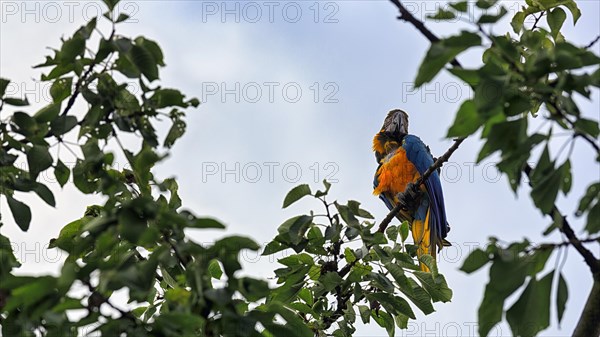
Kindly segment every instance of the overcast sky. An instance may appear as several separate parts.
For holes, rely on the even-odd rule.
[[[181,89],[204,102],[198,109],[189,109],[187,133],[174,148],[169,159],[157,168],[157,177],[177,176],[184,205],[198,214],[216,217],[228,225],[227,232],[190,231],[192,239],[205,243],[227,234],[245,234],[264,244],[272,239],[284,219],[313,210],[321,211],[320,205],[305,199],[287,210],[280,209],[286,191],[303,182],[317,189],[324,178],[334,182],[331,196],[341,201],[357,199],[380,220],[388,213],[385,207],[372,193],[372,178],[376,165],[370,143],[389,109],[401,108],[410,113],[410,132],[420,136],[438,157],[453,143],[444,137],[460,102],[471,95],[467,87],[444,72],[418,91],[410,85],[429,44],[411,25],[396,20],[397,10],[389,1],[295,2],[123,1],[117,9],[132,17],[118,28],[123,35],[143,35],[158,41],[164,52],[167,66],[161,73],[162,85]],[[470,250],[484,245],[491,234],[507,241],[528,237],[533,242],[561,242],[558,234],[543,239],[540,234],[551,222],[533,207],[526,187],[515,198],[504,177],[497,175],[493,157],[480,165],[473,164],[481,144],[477,136],[466,141],[443,168],[442,177],[448,216],[452,229],[448,238],[454,245],[441,253],[439,265],[455,295],[451,303],[436,304],[436,312],[410,323],[410,330],[397,332],[401,335],[475,336],[478,308],[487,278],[487,269],[470,276],[457,270]],[[26,94],[36,108],[49,103],[48,85],[38,83],[41,71],[30,67],[42,62],[48,46],[56,47],[80,25],[104,9],[98,2],[1,1],[0,17],[0,76],[17,82],[8,90],[15,96]],[[33,207],[34,216],[28,233],[19,232],[2,198],[3,234],[12,238],[17,257],[23,262],[22,273],[57,273],[63,255],[55,250],[46,251],[48,239],[55,237],[64,224],[80,217],[88,204],[101,202],[98,197],[82,195],[69,186],[61,191],[57,183],[52,184],[58,206],[53,209],[33,197],[19,196]],[[552,307],[551,326],[542,336],[568,336],[572,331],[591,286],[589,271],[575,251],[570,249],[563,270],[569,284],[569,298],[561,330]],[[578,142],[573,153],[574,176],[572,198],[560,198],[559,205],[579,231],[583,222],[572,215],[579,197],[591,180],[598,180],[599,173],[588,145]],[[575,29],[569,13],[563,34],[576,44],[586,45],[600,33],[599,0],[578,1],[583,14]],[[269,277],[278,264],[272,259],[246,254],[245,273]],[[419,19],[434,12],[443,2],[412,1],[405,4]],[[469,27],[463,23],[430,23],[431,30],[444,37]],[[581,101],[584,114],[597,120],[600,109],[597,89],[589,102]],[[359,327],[356,336],[385,336],[385,331],[374,324]],[[474,67],[480,64],[480,48],[460,57],[462,64]],[[501,323],[489,336],[511,335],[508,326]],[[512,15],[519,7],[519,2],[503,2]],[[509,30],[507,19],[493,31],[499,34]],[[554,254],[547,264],[550,271],[557,261]],[[64,162],[74,161],[63,150]],[[558,141],[554,153],[566,139]],[[599,54],[599,43],[593,49]]]

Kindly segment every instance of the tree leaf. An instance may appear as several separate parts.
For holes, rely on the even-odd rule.
[[[62,101],[71,95],[72,81],[72,77],[65,77],[67,78],[62,78],[55,80],[50,89],[50,94],[56,104],[57,103]]]
[[[516,34],[520,34],[520,33],[522,29],[523,25],[526,15],[527,14],[521,11],[516,13],[513,17],[511,21],[511,25],[513,29],[513,30]]]
[[[9,207],[13,215],[13,217],[18,226],[24,231],[27,231],[29,228],[31,220],[31,211],[29,207],[25,204],[13,198],[12,196],[5,194],[8,202]]]
[[[152,55],[149,51],[141,46],[137,45],[133,45],[130,51],[131,59],[133,63],[148,80],[151,81],[158,79],[159,72],[157,64]]]
[[[210,261],[208,268],[209,275],[213,278],[217,279],[221,279],[223,272],[220,265],[217,260],[214,259]]]
[[[310,187],[306,184],[302,184],[300,185],[293,188],[293,189],[289,191],[284,200],[283,204],[283,208],[286,208],[295,202],[307,195],[310,195],[311,193]]]
[[[68,167],[59,159],[58,159],[56,165],[54,169],[54,175],[61,187],[65,187],[64,186],[68,180],[70,175],[70,171]]]
[[[30,173],[33,180],[38,176],[40,172],[44,171],[52,165],[53,160],[46,146],[39,145],[35,145],[27,151],[27,159]]]
[[[10,80],[2,78],[0,78],[0,99],[3,98],[3,97],[10,82]]]
[[[482,122],[477,113],[475,105],[472,100],[465,100],[460,107],[456,115],[456,118],[453,124],[448,131],[447,138],[455,137],[462,137],[467,136],[473,133],[478,130]]]
[[[559,271],[559,276],[557,290],[556,298],[557,312],[559,327],[562,320],[568,297],[568,290],[566,282],[562,274]]]
[[[49,205],[53,207],[57,206],[56,205],[55,199],[52,192],[51,191],[46,185],[40,183],[36,183],[36,185],[33,190],[37,195]]]
[[[469,274],[481,268],[490,261],[488,254],[481,249],[477,248],[472,252],[468,255],[460,269],[462,271]]]
[[[425,83],[430,82],[439,72],[442,68],[459,54],[471,47],[481,45],[481,37],[477,34],[465,31],[461,31],[460,35],[454,36],[444,39],[432,44],[419,68],[417,76],[415,80],[415,87],[419,87]]]
[[[506,319],[510,326],[514,336],[531,337],[537,335],[538,332],[548,327],[550,318],[550,305],[551,289],[553,272],[550,272],[539,281],[534,278],[532,278],[522,294],[515,304],[506,312]]]
[[[547,17],[547,22],[551,30],[552,36],[556,39],[564,22],[566,18],[566,14],[564,10],[562,8],[558,7],[557,7],[548,12]]]

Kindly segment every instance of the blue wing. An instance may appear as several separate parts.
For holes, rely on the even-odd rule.
[[[430,208],[430,227],[435,238],[434,242],[441,245],[442,239],[446,237],[448,231],[446,214],[442,188],[438,172],[434,171],[425,182],[426,189]],[[404,137],[403,144],[408,160],[411,161],[421,176],[434,162],[433,158],[427,146],[423,143],[419,137],[412,135],[408,135]],[[417,211],[417,218],[425,219],[426,207],[420,207]]]

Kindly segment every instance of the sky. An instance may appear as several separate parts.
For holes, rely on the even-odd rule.
[[[143,35],[157,41],[164,51],[167,67],[161,70],[161,86],[177,88],[203,101],[199,108],[187,111],[188,132],[175,146],[169,158],[155,169],[158,178],[177,177],[184,206],[199,215],[215,217],[227,225],[227,231],[189,231],[192,240],[209,243],[226,235],[241,234],[266,245],[276,234],[278,225],[290,217],[322,208],[307,198],[287,209],[281,209],[283,198],[292,187],[305,182],[316,190],[324,178],[332,182],[331,198],[344,202],[350,199],[358,200],[380,221],[388,210],[372,193],[372,177],[377,165],[371,149],[372,137],[379,129],[388,110],[401,108],[410,114],[410,131],[429,145],[434,156],[442,155],[453,141],[444,137],[461,102],[472,95],[468,88],[444,71],[421,89],[414,89],[411,83],[429,44],[411,25],[397,20],[397,10],[389,1],[258,1],[153,1],[123,1],[116,10],[131,16],[118,30],[125,36]],[[458,270],[467,254],[477,247],[484,247],[489,236],[496,236],[507,242],[528,238],[533,242],[562,242],[558,233],[543,238],[540,234],[551,222],[533,207],[527,186],[514,195],[505,178],[497,173],[494,156],[476,166],[475,159],[482,144],[477,135],[469,138],[443,167],[441,174],[451,231],[448,238],[454,245],[440,252],[439,267],[455,294],[451,303],[435,304],[436,312],[409,323],[409,330],[397,331],[398,336],[476,336],[477,311],[488,276],[487,267],[469,276]],[[49,85],[38,82],[41,70],[30,67],[43,61],[43,56],[90,18],[103,12],[100,2],[0,1],[0,76],[16,82],[8,88],[13,96],[27,96],[32,105],[30,112],[50,102]],[[70,186],[62,190],[50,175],[43,177],[55,192],[57,207],[53,208],[33,197],[21,195],[34,211],[31,229],[23,234],[13,222],[4,199],[0,201],[3,222],[2,234],[11,238],[23,274],[57,274],[65,255],[58,251],[45,249],[50,238],[56,237],[63,225],[82,216],[86,205],[103,201],[99,197],[83,195]],[[551,311],[551,327],[540,336],[568,336],[572,332],[591,286],[588,270],[578,253],[570,248],[565,258],[550,257],[547,270],[566,259],[562,270],[570,287],[567,308],[559,329],[554,307]],[[580,196],[590,182],[600,176],[588,144],[578,141],[573,152],[574,181],[571,195],[559,198],[558,204],[581,236],[582,221],[572,215]],[[600,33],[600,1],[578,1],[583,15],[575,28],[569,13],[563,34],[577,45],[586,45]],[[277,267],[276,257],[260,257],[250,251],[243,254],[244,273],[269,278]],[[445,2],[425,1],[405,1],[406,6],[418,19],[434,13]],[[462,21],[446,23],[427,23],[437,35],[447,36],[472,27]],[[599,90],[595,90],[590,101],[580,100],[583,114],[596,120],[600,117]],[[464,65],[478,66],[481,62],[481,47],[458,57]],[[356,336],[386,336],[385,331],[374,324],[359,327]],[[500,323],[489,336],[510,336],[508,325]],[[511,29],[506,18],[494,30],[498,35]],[[501,2],[513,15],[519,8],[520,2]],[[565,137],[552,146],[553,154],[563,144]],[[74,161],[63,150],[64,162]],[[600,43],[593,50],[600,54]],[[131,91],[140,90],[132,83]]]

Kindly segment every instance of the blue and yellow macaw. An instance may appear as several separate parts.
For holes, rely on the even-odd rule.
[[[397,193],[404,192],[408,184],[417,180],[434,162],[428,147],[417,136],[408,134],[408,116],[406,112],[397,109],[389,112],[379,133],[376,134],[373,140],[373,149],[379,164],[374,179],[374,191],[390,210],[394,208],[398,202]],[[414,242],[417,247],[417,257],[427,253],[435,258],[438,250],[450,243],[444,239],[450,228],[447,223],[442,188],[438,172],[434,171],[421,187],[423,193],[416,202],[417,207],[413,210],[402,210],[397,216],[400,221],[409,221]],[[421,263],[421,270],[428,271],[427,267]]]

